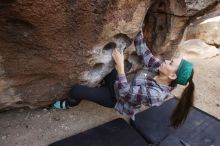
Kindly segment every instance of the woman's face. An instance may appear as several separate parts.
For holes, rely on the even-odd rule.
[[[170,79],[175,80],[176,78],[176,73],[178,69],[179,65],[181,61],[181,60],[180,58],[176,58],[176,59],[169,60],[165,60],[160,66],[159,69],[160,73],[161,73],[169,77]]]

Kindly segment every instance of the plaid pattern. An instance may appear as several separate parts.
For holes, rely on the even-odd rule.
[[[149,75],[145,76],[141,75],[137,76],[129,83],[128,84],[127,78],[123,73],[122,75],[118,75],[118,80],[116,80],[115,85],[115,89],[117,101],[115,108],[118,112],[124,115],[126,115],[134,119],[134,115],[140,111],[141,104],[143,104],[147,106],[157,106],[161,105],[164,100],[170,93],[172,89],[171,87],[159,84],[151,77]],[[137,55],[141,57],[144,64],[147,69],[151,72],[158,73],[159,67],[162,63],[159,59],[155,58],[151,52],[146,45],[145,40],[144,42],[143,32],[139,32],[134,41],[135,46],[137,54]]]

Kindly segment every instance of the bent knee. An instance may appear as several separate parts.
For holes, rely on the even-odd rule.
[[[81,92],[85,92],[83,89],[84,86],[85,88],[85,85],[75,84],[71,87],[70,93],[72,94],[70,95],[76,95],[76,96],[80,94]]]

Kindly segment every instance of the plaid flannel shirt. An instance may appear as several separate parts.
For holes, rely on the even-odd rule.
[[[142,104],[148,106],[157,106],[161,105],[164,100],[170,93],[172,89],[171,87],[159,84],[151,77],[147,75],[145,76],[141,75],[137,76],[129,83],[128,83],[126,75],[122,74],[121,73],[115,83],[115,90],[117,101],[117,102],[114,108],[120,113],[124,115],[128,116],[134,119],[134,115],[139,112],[140,112],[140,108]],[[138,56],[140,56],[145,67],[151,72],[158,73],[159,71],[159,66],[160,66],[162,62],[157,58],[156,59],[146,45],[145,41],[144,40],[143,32],[139,32],[134,41],[135,46],[136,50]]]

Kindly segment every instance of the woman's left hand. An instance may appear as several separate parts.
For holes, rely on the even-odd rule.
[[[112,53],[113,58],[116,64],[115,67],[118,73],[120,74],[124,74],[124,54],[119,52],[117,49],[114,49]]]

